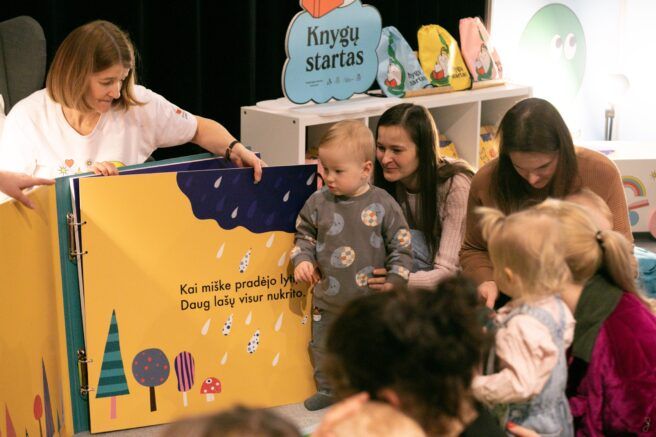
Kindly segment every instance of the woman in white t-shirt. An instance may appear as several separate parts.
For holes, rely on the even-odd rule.
[[[118,174],[117,166],[143,163],[156,148],[194,142],[212,153],[225,156],[239,166],[253,166],[256,182],[261,178],[262,162],[216,121],[193,115],[177,107],[161,96],[144,87],[135,84],[134,59],[134,48],[127,34],[110,22],[99,20],[84,25],[71,32],[58,48],[47,75],[46,88],[36,92],[16,104],[7,117],[0,142],[0,169],[44,177],[55,177],[91,171],[105,175]]]

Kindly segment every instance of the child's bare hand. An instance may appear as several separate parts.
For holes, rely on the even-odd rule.
[[[313,285],[317,283],[321,280],[321,275],[318,269],[319,268],[314,268],[313,272],[312,273],[312,280],[311,285]]]
[[[294,269],[294,277],[297,282],[306,282],[312,285],[319,281],[320,277],[318,270],[311,262],[307,261],[303,261]]]
[[[512,422],[508,422],[507,427],[506,427],[509,432],[518,437],[539,437],[539,434],[532,430],[515,424]]]
[[[498,287],[494,281],[485,281],[478,286],[478,292],[480,297],[485,301],[485,305],[489,308],[493,308],[496,300],[499,294]]]

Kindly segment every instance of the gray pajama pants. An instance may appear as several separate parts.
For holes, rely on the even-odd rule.
[[[332,394],[331,386],[327,375],[324,369],[324,364],[326,359],[327,353],[325,344],[328,336],[329,329],[336,318],[338,314],[325,310],[321,310],[321,319],[319,322],[312,320],[312,338],[309,344],[314,371],[314,376],[317,386],[317,391],[326,394]]]

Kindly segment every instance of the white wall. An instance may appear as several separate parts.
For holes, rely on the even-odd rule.
[[[588,140],[602,140],[604,136],[604,113],[609,104],[609,94],[612,87],[609,83],[609,75],[620,73],[628,78],[631,87],[617,101],[613,139],[644,141],[656,139],[656,116],[653,107],[656,102],[656,87],[652,84],[656,79],[656,0],[565,0],[558,2],[543,0],[491,0],[491,13],[490,22],[492,38],[500,53],[506,77],[511,80],[533,86],[535,96],[547,99],[556,105],[567,122],[575,139]],[[551,75],[564,61],[553,56],[543,56],[536,60],[520,50],[520,40],[526,26],[537,11],[555,2],[568,7],[580,21],[585,37],[586,62],[581,84],[577,91],[562,86]],[[561,23],[553,23],[555,29]]]
[[[630,82],[630,86],[623,100],[618,107],[618,139],[635,141],[656,139],[656,2],[652,0],[624,0],[624,28],[623,49],[621,55],[623,62],[624,73]]]

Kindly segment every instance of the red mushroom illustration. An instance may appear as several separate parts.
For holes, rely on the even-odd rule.
[[[221,382],[217,378],[213,377],[209,377],[204,380],[201,389],[201,394],[206,394],[206,402],[211,402],[215,400],[214,395],[221,393]]]

